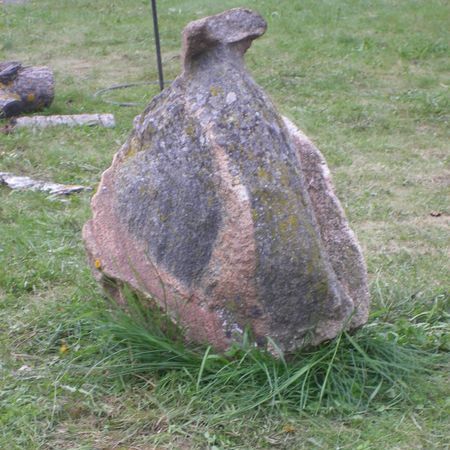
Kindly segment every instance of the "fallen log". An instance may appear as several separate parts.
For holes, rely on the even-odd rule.
[[[68,126],[100,126],[108,128],[113,128],[115,125],[115,117],[111,114],[80,114],[78,115],[64,115],[42,116],[22,117],[15,119],[12,123],[14,127],[21,127],[44,128],[63,125]]]
[[[5,117],[12,117],[25,113],[39,111],[48,106],[52,103],[54,96],[54,79],[52,71],[47,67],[25,67],[20,62],[12,61],[0,62],[0,118]]]

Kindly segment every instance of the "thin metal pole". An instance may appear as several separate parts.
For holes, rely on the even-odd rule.
[[[153,18],[153,22],[155,41],[157,61],[158,75],[159,81],[159,85],[161,92],[164,88],[164,84],[162,64],[161,58],[160,39],[159,37],[158,22],[156,4],[156,0],[151,0],[152,12]]]

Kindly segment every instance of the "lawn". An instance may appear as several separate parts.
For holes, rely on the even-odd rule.
[[[449,68],[449,3],[443,0],[221,0],[158,0],[163,63],[166,79],[173,80],[180,71],[180,31],[189,21],[239,5],[258,10],[269,22],[266,35],[254,42],[247,55],[247,67],[284,115],[294,121],[317,145],[327,158],[339,198],[364,250],[370,279],[372,310],[369,325],[358,334],[322,346],[316,354],[303,355],[286,375],[255,376],[249,384],[246,371],[231,390],[221,389],[214,374],[215,355],[182,353],[186,365],[192,363],[193,372],[146,367],[134,358],[148,339],[140,325],[109,314],[114,310],[90,275],[81,238],[81,228],[90,215],[90,191],[65,197],[0,188],[0,449],[353,449],[450,449],[448,383],[450,261]],[[58,128],[35,131],[23,129],[8,134],[0,133],[0,171],[60,182],[95,186],[132,128],[132,120],[158,91],[150,6],[145,0],[32,0],[24,5],[0,5],[0,60],[20,60],[27,64],[51,66],[56,76],[56,98],[46,114],[114,112],[117,128]],[[297,400],[294,380],[282,397],[276,385],[265,401],[258,391],[271,382],[291,380],[320,355],[329,355],[322,372],[309,372],[319,388],[307,405]],[[363,373],[370,389],[364,404],[346,396],[348,373]],[[379,359],[357,359],[358,372],[347,371],[350,357],[367,341]],[[117,84],[147,81],[156,83],[94,96],[98,90]],[[249,369],[272,367],[274,374],[286,370],[278,364],[256,357]],[[124,108],[103,100],[138,102],[138,106]],[[258,399],[252,408],[238,408],[253,395]],[[403,376],[414,357],[417,366]],[[129,345],[117,343],[124,334]],[[388,378],[378,373],[386,366]]]

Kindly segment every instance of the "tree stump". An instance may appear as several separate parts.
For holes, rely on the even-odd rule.
[[[52,71],[47,67],[25,67],[20,62],[10,61],[0,62],[0,118],[16,116],[25,113],[37,111],[49,106],[52,102],[54,97],[54,79]]]

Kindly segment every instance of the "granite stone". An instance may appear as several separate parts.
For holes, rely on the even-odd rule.
[[[333,190],[330,174],[323,156],[310,140],[287,119],[280,116],[271,100],[253,80],[245,68],[243,57],[253,40],[265,33],[266,23],[260,15],[247,9],[236,8],[214,16],[204,18],[188,24],[183,33],[183,72],[171,85],[155,98],[135,121],[133,131],[104,174],[92,202],[93,218],[85,225],[83,233],[92,269],[96,277],[119,302],[123,302],[123,285],[152,297],[183,330],[188,341],[211,344],[216,350],[223,351],[242,338],[245,329],[249,329],[259,346],[272,341],[286,353],[333,338],[344,329],[356,328],[367,322],[369,301],[366,271],[361,249]]]

